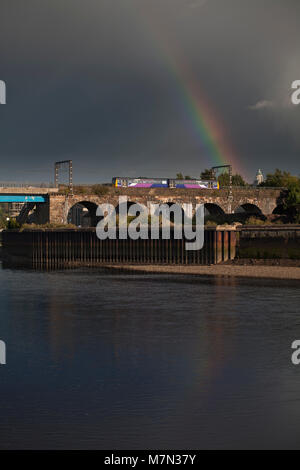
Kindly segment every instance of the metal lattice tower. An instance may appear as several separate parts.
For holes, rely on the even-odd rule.
[[[55,162],[55,187],[58,188],[59,180],[59,171],[62,169],[68,168],[69,176],[69,188],[72,195],[73,193],[73,164],[72,160],[64,160],[66,161]]]

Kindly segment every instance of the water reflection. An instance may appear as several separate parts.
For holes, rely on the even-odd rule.
[[[8,366],[1,370],[0,402],[2,447],[140,448],[263,447],[297,447],[300,424],[300,409],[298,402],[300,387],[300,374],[290,363],[290,343],[300,332],[299,306],[300,295],[299,284],[242,280],[234,278],[206,278],[152,275],[113,275],[95,270],[45,272],[1,270],[0,274],[1,334],[9,346]]]

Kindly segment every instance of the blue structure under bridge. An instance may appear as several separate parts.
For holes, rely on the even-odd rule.
[[[0,203],[47,203],[46,196],[36,195],[1,195],[0,193]]]

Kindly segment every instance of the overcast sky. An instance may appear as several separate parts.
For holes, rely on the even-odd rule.
[[[174,176],[178,171],[197,177],[201,170],[217,163],[197,134],[183,104],[183,97],[172,64],[191,78],[214,110],[226,139],[234,149],[234,163],[250,181],[259,167],[266,173],[278,166],[299,175],[300,135],[300,106],[290,105],[291,83],[300,77],[300,0],[0,0],[0,78],[7,84],[7,105],[0,105],[0,135],[1,181],[52,181],[54,160],[73,159],[75,182],[104,182],[117,175]]]

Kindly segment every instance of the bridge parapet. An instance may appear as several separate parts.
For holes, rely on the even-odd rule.
[[[0,186],[0,194],[32,194],[44,195],[51,194],[57,194],[59,190],[56,188],[41,187],[35,186],[23,186],[25,187],[19,186],[21,187],[15,186]]]

